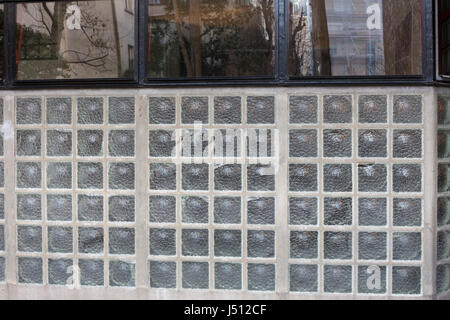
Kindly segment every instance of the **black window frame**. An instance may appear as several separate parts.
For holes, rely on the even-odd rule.
[[[135,61],[134,79],[66,79],[44,80],[16,80],[15,76],[16,4],[27,2],[40,2],[35,0],[0,0],[0,3],[4,4],[4,72],[3,79],[0,83],[0,90],[5,89],[78,88],[132,88],[185,86],[190,87],[208,87],[263,86],[267,87],[312,86],[343,86],[356,85],[360,86],[391,85],[429,85],[441,80],[437,73],[436,37],[437,33],[435,21],[436,17],[437,0],[422,0],[422,75],[414,76],[338,76],[316,77],[290,77],[288,68],[289,44],[289,0],[274,0],[275,10],[274,14],[275,32],[275,64],[273,77],[219,78],[215,77],[172,79],[168,78],[160,79],[151,79],[147,77],[148,20],[149,22],[148,11],[149,0],[135,0],[134,14],[135,18]]]

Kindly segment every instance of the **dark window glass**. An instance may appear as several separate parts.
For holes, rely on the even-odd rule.
[[[4,63],[4,38],[4,5],[2,4],[0,4],[0,79],[3,79],[4,71],[3,63]]]
[[[148,76],[152,78],[207,77],[237,77],[274,76],[274,0],[151,0],[149,8]]]
[[[132,78],[133,72],[134,59],[130,59],[130,46],[134,47],[134,15],[129,13],[135,9],[129,7],[132,2],[128,1],[93,0],[95,1],[68,1],[21,3],[17,5],[16,67],[18,80],[53,79],[123,78]]]
[[[440,54],[439,61],[439,72],[441,75],[450,76],[450,0],[440,0],[438,6],[438,10],[439,40],[439,50]]]
[[[290,0],[290,41],[289,61],[290,75],[295,77],[306,76],[369,76],[392,75],[422,75],[421,0]]]

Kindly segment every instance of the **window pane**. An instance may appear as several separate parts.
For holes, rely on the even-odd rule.
[[[440,28],[439,33],[440,43],[439,47],[440,51],[440,74],[445,75],[450,75],[450,14],[450,0],[439,0],[439,22]]]
[[[135,50],[129,50],[129,46],[134,46],[134,14],[124,1],[97,0],[93,1],[70,1],[23,3],[17,5],[17,21],[16,52],[17,80],[52,79],[122,78],[133,78],[133,57],[128,57]]]
[[[421,0],[290,0],[290,47],[289,66],[291,76],[369,76],[392,75],[421,75],[422,69]]]
[[[206,77],[272,76],[274,72],[274,0],[150,0],[149,11],[149,25],[148,70],[150,78]]]
[[[2,4],[0,4],[0,79],[3,79],[4,73],[3,62],[4,64],[4,56],[3,52],[4,48],[4,24],[3,26],[4,20],[4,5]]]

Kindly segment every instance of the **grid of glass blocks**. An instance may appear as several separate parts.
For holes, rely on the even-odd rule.
[[[288,172],[289,196],[289,280],[291,293],[303,293],[379,295],[421,295],[422,284],[423,178],[423,97],[413,95],[392,96],[380,95],[342,95],[302,96],[292,95],[289,99],[289,167]]]
[[[17,97],[15,106],[16,149],[17,267],[18,284],[76,285],[87,286],[116,286],[135,287],[135,97]],[[74,283],[74,279],[78,279],[80,283]]]
[[[6,247],[5,226],[5,196],[4,192],[5,184],[5,163],[4,158],[5,156],[3,140],[4,142],[3,134],[0,134],[0,283],[5,282],[5,271],[6,267],[5,254]],[[4,107],[4,102],[2,98],[0,98],[0,125],[3,125],[4,115],[3,109]]]

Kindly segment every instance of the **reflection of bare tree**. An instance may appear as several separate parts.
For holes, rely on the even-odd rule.
[[[311,8],[311,14],[312,28],[311,33],[313,53],[314,63],[314,75],[327,76],[331,75],[330,43],[325,2],[325,0],[315,0],[310,2]]]
[[[290,40],[289,62],[290,74],[295,75],[304,74],[301,69],[306,65],[305,60],[306,57],[304,56],[308,54],[305,47],[309,45],[305,42],[307,42],[306,31],[307,25],[305,8],[301,6],[300,16],[294,18],[293,9],[293,4],[294,3],[290,2],[290,29]]]

